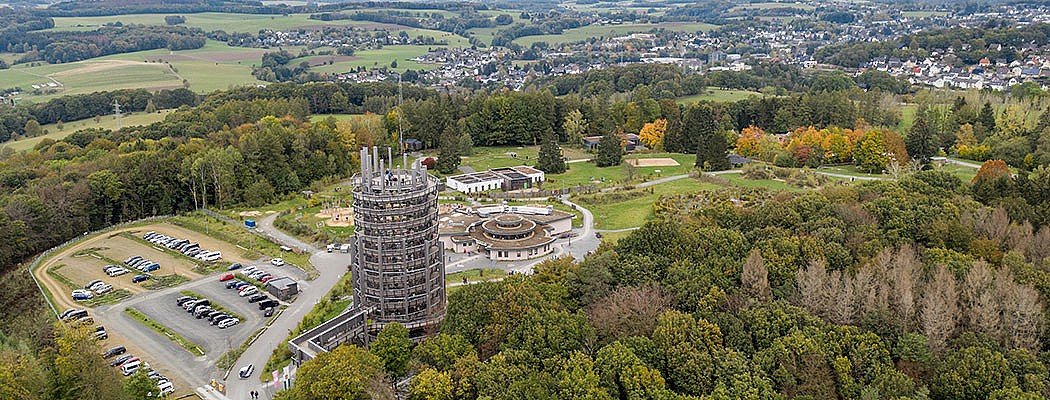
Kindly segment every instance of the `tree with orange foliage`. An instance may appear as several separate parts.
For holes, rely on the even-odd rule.
[[[1010,174],[1009,166],[1002,160],[988,160],[983,163],[977,173],[972,180],[973,184],[981,180],[994,180],[1004,176],[1009,178]]]
[[[663,140],[667,127],[667,119],[658,119],[653,122],[645,124],[640,131],[639,138],[648,148],[663,152]]]

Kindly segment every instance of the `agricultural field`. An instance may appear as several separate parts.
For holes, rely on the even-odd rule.
[[[255,33],[262,29],[283,30],[305,27],[340,26],[352,26],[368,29],[383,28],[387,29],[410,28],[392,24],[384,24],[365,21],[340,20],[332,21],[310,20],[308,14],[273,15],[207,12],[203,13],[181,14],[187,19],[183,26],[200,28],[205,31],[222,30],[228,32],[240,32]],[[55,30],[83,30],[94,29],[103,24],[118,22],[125,24],[166,25],[164,17],[171,14],[131,14],[121,15],[90,17],[55,17]]]
[[[794,9],[804,11],[811,11],[815,9],[813,5],[797,3],[777,2],[766,2],[762,3],[753,3],[737,5],[729,10],[730,12],[734,12],[750,10],[760,10],[779,9],[783,8],[790,9]]]
[[[370,69],[385,66],[389,67],[393,61],[397,60],[397,68],[389,68],[403,73],[406,69],[420,70],[428,70],[435,69],[439,65],[418,63],[409,59],[428,53],[430,49],[442,47],[441,46],[406,45],[404,46],[388,46],[381,49],[372,49],[359,51],[342,61],[338,61],[328,65],[322,65],[311,68],[311,71],[330,74],[347,72],[351,69],[363,66]],[[298,58],[295,62],[301,62]]]
[[[109,115],[101,117],[98,123],[92,119],[87,119],[75,121],[65,122],[63,129],[59,130],[57,124],[42,125],[42,129],[48,133],[41,136],[0,143],[0,148],[10,148],[18,152],[26,151],[33,148],[41,141],[45,139],[60,140],[77,131],[82,129],[97,128],[111,130],[116,129],[116,120],[114,116]],[[155,113],[149,114],[143,112],[131,113],[122,116],[120,124],[124,127],[146,125],[163,120],[172,110],[162,110]]]
[[[155,90],[187,87],[199,93],[205,93],[238,85],[266,83],[252,77],[250,65],[258,62],[265,50],[233,47],[214,41],[209,41],[203,48],[191,50],[173,51],[161,49],[111,55],[78,62],[59,64],[20,64],[6,70],[0,70],[0,89],[19,87],[23,89],[22,100],[38,102],[65,95],[79,94],[126,88],[140,88]],[[57,84],[54,91],[37,95],[28,92],[32,85],[44,85],[50,82]]]
[[[527,47],[537,42],[545,42],[552,45],[557,44],[583,41],[593,37],[604,37],[608,38],[627,35],[633,33],[644,33],[654,29],[662,29],[680,32],[689,32],[708,31],[717,27],[716,25],[701,23],[677,22],[665,22],[657,24],[633,24],[611,25],[591,25],[579,28],[566,30],[560,34],[554,35],[548,35],[528,36],[515,39],[514,43]]]
[[[675,100],[680,104],[687,105],[700,101],[729,102],[733,102],[745,99],[751,96],[764,97],[767,95],[758,92],[743,90],[721,89],[707,89],[704,93],[696,95],[681,97]]]

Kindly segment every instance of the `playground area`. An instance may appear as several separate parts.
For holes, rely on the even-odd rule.
[[[325,225],[332,227],[348,227],[353,225],[353,212],[351,207],[332,207],[328,208],[322,208],[319,212],[315,214],[315,217],[324,221]]]
[[[641,158],[639,159],[627,159],[626,162],[631,165],[635,167],[657,167],[680,166],[679,162],[672,158]]]

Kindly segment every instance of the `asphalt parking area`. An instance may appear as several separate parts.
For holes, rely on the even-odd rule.
[[[213,305],[217,304],[244,317],[237,325],[222,330],[205,319],[198,319],[177,305],[176,301],[182,294],[175,292],[149,299],[135,304],[134,308],[156,321],[181,335],[186,339],[199,345],[210,359],[215,360],[228,350],[237,347],[253,333],[264,325],[265,321],[262,317],[262,313],[255,304],[249,304],[246,298],[240,297],[232,290],[226,290],[217,280],[210,282],[206,279],[202,284],[188,289],[200,294],[212,301]],[[181,351],[185,351],[175,343],[169,342],[171,346]],[[143,326],[144,331],[156,335],[156,333]]]

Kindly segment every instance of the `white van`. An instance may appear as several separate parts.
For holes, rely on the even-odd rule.
[[[142,362],[136,359],[135,361],[125,362],[121,367],[121,371],[124,376],[128,376],[136,372],[139,368]]]
[[[209,261],[207,262],[216,261],[220,259],[221,259],[221,252],[217,251],[214,251],[207,256],[203,258],[203,261]]]

